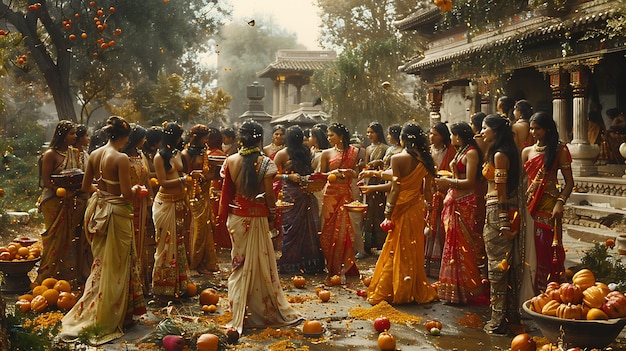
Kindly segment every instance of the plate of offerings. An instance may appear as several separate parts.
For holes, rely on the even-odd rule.
[[[59,174],[55,174],[51,175],[51,182],[56,186],[74,190],[79,189],[82,185],[82,181],[84,176],[84,172],[80,169],[72,169],[68,170],[64,170]]]
[[[453,177],[453,173],[447,170],[438,170],[436,174],[437,174],[437,176],[444,178],[449,178]]]
[[[276,208],[282,210],[282,209],[286,209],[294,206],[294,203],[288,202],[281,200],[277,200],[276,203]]]
[[[222,166],[224,162],[224,160],[228,157],[224,156],[208,156],[208,161],[211,166]]]
[[[349,203],[343,205],[343,206],[347,211],[352,212],[363,212],[368,209],[368,205],[364,204],[357,200],[358,201],[353,201]]]

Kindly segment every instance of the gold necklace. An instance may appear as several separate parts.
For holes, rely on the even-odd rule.
[[[539,145],[538,141],[535,145],[534,143],[534,151],[539,152],[544,152],[547,147],[547,145],[539,146]]]
[[[336,145],[332,148],[334,148],[334,150],[340,153],[341,153],[345,150],[343,149],[339,149]]]

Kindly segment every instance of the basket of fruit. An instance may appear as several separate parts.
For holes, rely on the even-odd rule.
[[[571,283],[559,284],[555,282],[549,282],[545,292],[523,303],[522,309],[531,317],[543,334],[551,343],[556,344],[562,343],[565,348],[577,347],[585,349],[597,348],[601,349],[612,343],[626,325],[626,298],[620,291],[611,291],[606,284],[596,282],[592,272],[586,268],[573,275]]]

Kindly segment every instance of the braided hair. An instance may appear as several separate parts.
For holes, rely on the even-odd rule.
[[[243,158],[241,174],[242,174],[242,185],[241,194],[248,198],[253,198],[258,194],[260,186],[259,185],[256,166],[258,158],[261,154],[259,146],[263,138],[263,127],[258,123],[252,120],[245,120],[239,128],[239,141],[242,147],[239,152]],[[252,152],[241,152],[247,149],[252,150]]]
[[[430,144],[428,136],[420,126],[414,122],[406,122],[403,127],[400,136],[401,140],[404,144],[405,150],[412,156],[417,159],[421,159],[423,162],[425,167],[430,174],[434,176],[435,174],[435,167],[433,159],[429,149]]]
[[[66,137],[72,129],[76,127],[76,125],[74,122],[67,120],[62,120],[57,123],[56,127],[50,143],[50,149],[59,149],[63,144]]]

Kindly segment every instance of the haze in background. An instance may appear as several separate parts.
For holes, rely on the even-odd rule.
[[[302,44],[309,50],[322,50],[317,43],[320,22],[319,13],[319,9],[314,4],[314,0],[231,0],[233,7],[233,21],[240,21],[247,22],[251,20],[259,21],[253,17],[261,14],[270,19],[274,23],[263,23],[263,25],[269,28],[275,25],[278,28],[296,33],[298,43]]]

